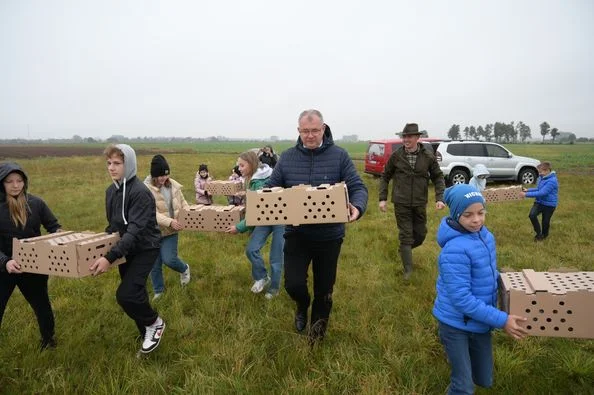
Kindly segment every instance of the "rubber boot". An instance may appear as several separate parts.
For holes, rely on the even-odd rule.
[[[408,245],[401,245],[399,251],[400,249],[400,256],[403,264],[404,272],[404,279],[409,280],[411,276],[413,269],[412,246]]]

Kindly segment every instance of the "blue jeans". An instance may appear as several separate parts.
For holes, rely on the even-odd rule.
[[[150,275],[153,286],[154,293],[162,293],[164,290],[164,282],[162,270],[162,265],[164,264],[177,272],[182,273],[186,271],[189,266],[178,257],[178,234],[176,233],[171,235],[163,237],[161,240],[161,245],[157,259],[155,261],[152,269]]]
[[[444,347],[448,358],[451,369],[450,382],[448,394],[474,394],[474,384],[484,387],[491,387],[493,376],[493,360],[491,336],[491,331],[484,333],[474,333],[458,329],[438,321],[438,328],[440,340]]]
[[[271,226],[256,226],[252,232],[245,252],[248,259],[251,262],[253,279],[257,281],[267,277],[267,272],[264,261],[260,252],[270,234],[272,234],[272,239],[269,258],[271,269],[271,279],[270,290],[277,291],[280,289],[280,285],[283,265],[284,229],[284,225],[273,225]]]

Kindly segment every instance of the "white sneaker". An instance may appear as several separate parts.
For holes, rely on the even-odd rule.
[[[270,283],[270,279],[268,276],[260,280],[255,281],[252,287],[251,286],[251,291],[254,293],[259,293],[263,291],[266,286]]]
[[[187,269],[182,273],[180,273],[180,282],[182,286],[183,286],[187,285],[190,281],[191,277],[190,272],[190,267],[191,266],[187,265]]]
[[[149,353],[155,349],[159,344],[163,333],[165,328],[165,322],[159,316],[156,321],[151,325],[145,327],[146,329],[145,335],[141,350],[140,349],[141,353]]]
[[[273,299],[274,297],[278,296],[279,292],[279,290],[275,290],[269,289],[265,294],[265,298],[269,300]]]
[[[155,293],[152,299],[154,301],[155,301],[160,298],[163,294],[164,293]]]

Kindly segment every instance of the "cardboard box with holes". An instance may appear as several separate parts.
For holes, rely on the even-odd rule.
[[[529,335],[538,336],[580,338],[594,339],[594,317],[591,307],[594,303],[594,272],[536,272],[532,270],[524,270],[520,272],[509,272],[500,274],[500,302],[502,309],[509,313],[526,317],[528,321],[524,325]]]
[[[236,206],[230,205],[226,206],[208,205],[191,205],[188,210],[181,210],[179,216],[179,223],[184,226],[186,230],[216,232],[224,232],[229,227],[236,224],[243,219],[245,209],[241,206]]]
[[[13,239],[13,257],[21,266],[23,272],[35,273],[67,277],[81,278],[90,275],[89,266],[98,258],[105,255],[120,239],[118,234],[66,231],[25,239]],[[114,266],[125,262],[123,258],[113,262]]]
[[[301,185],[290,188],[266,188],[256,191],[248,191],[246,198],[246,224],[250,226],[273,225],[285,224],[292,225],[334,223],[347,223],[349,217],[347,188],[345,183],[332,184],[324,184],[317,186]]]
[[[522,186],[518,185],[516,186],[496,188],[490,188],[486,189],[481,192],[487,203],[501,202],[522,200],[523,198],[519,195],[522,190]]]
[[[220,195],[229,196],[234,195],[244,189],[243,183],[234,181],[224,180],[215,180],[207,183],[205,189],[209,194],[213,195]]]

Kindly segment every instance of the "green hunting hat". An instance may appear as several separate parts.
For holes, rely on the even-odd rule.
[[[400,134],[401,136],[414,135],[420,135],[418,124],[414,123],[407,123]]]

